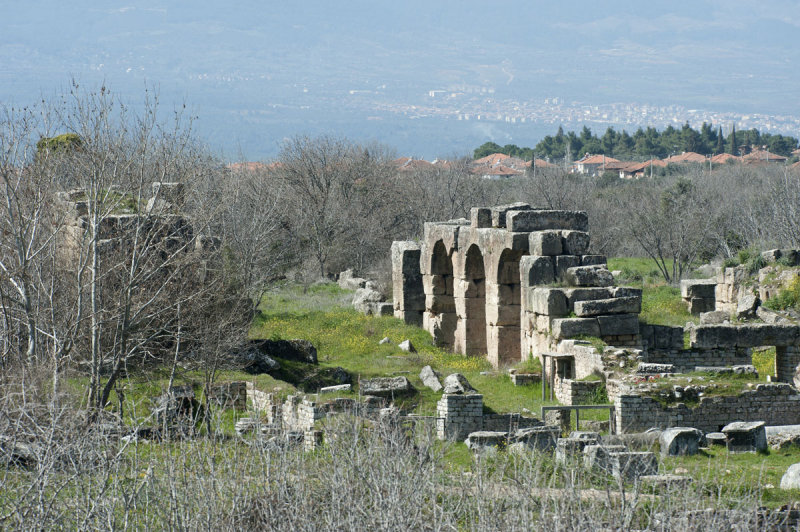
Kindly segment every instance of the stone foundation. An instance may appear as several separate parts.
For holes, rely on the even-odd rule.
[[[729,423],[735,421],[763,421],[768,425],[800,424],[800,391],[787,384],[758,384],[755,389],[745,391],[735,396],[702,397],[697,407],[689,408],[683,403],[672,406],[664,406],[650,397],[622,394],[615,399],[616,428],[618,433],[629,432],[643,432],[652,427],[665,428],[681,426],[694,427],[707,432],[716,432]]]

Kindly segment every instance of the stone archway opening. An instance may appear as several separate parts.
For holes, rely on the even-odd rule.
[[[497,269],[496,285],[488,287],[494,292],[490,298],[488,292],[487,319],[489,336],[487,340],[490,361],[497,367],[521,361],[521,305],[520,262],[521,252],[510,249],[504,249],[500,256]]]
[[[485,355],[487,351],[486,291],[486,278],[483,255],[477,245],[473,244],[467,251],[465,265],[465,274],[464,311],[462,319],[464,320],[465,352],[469,355]]]
[[[430,280],[430,286],[426,293],[427,297],[426,306],[426,312],[431,325],[435,344],[438,346],[453,349],[457,319],[454,296],[454,283],[452,259],[441,239],[435,243],[431,257]]]

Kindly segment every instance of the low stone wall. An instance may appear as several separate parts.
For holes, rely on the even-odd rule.
[[[310,431],[314,426],[315,421],[322,419],[326,416],[327,412],[325,408],[301,396],[289,395],[283,405],[282,412],[283,426],[289,430]]]
[[[704,366],[727,367],[737,365],[747,365],[752,364],[752,348],[718,348],[716,349],[694,349],[666,350],[656,349],[648,350],[646,356],[646,362],[660,364],[671,364],[675,366],[675,371],[681,373],[694,371],[695,367]]]
[[[629,432],[641,432],[653,427],[664,428],[679,426],[694,427],[707,432],[719,431],[724,425],[734,421],[764,421],[768,425],[800,424],[800,393],[794,387],[787,384],[765,384],[758,384],[755,389],[745,391],[735,396],[725,396],[703,397],[695,408],[690,408],[682,403],[672,406],[664,406],[652,398],[625,394],[619,395],[614,402],[616,415],[616,428],[618,433]]]
[[[444,394],[437,404],[437,438],[444,440],[454,440],[463,441],[470,433],[483,430],[483,395],[477,394],[458,395],[454,394]]]
[[[585,404],[589,402],[599,388],[603,385],[603,381],[581,381],[569,379],[557,379],[554,388],[554,394],[559,403],[566,405],[574,405]]]
[[[800,347],[796,346],[784,346],[786,347],[776,346],[776,376],[778,381],[784,382],[793,383],[800,367]]]

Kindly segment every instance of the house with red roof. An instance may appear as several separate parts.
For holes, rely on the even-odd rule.
[[[621,161],[612,157],[607,157],[604,155],[587,155],[573,164],[576,172],[586,175],[596,176],[601,174],[606,170],[609,163],[620,163]]]

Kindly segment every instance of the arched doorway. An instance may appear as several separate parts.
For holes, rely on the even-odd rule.
[[[443,242],[439,239],[434,246],[431,257],[430,280],[429,286],[426,286],[426,311],[428,315],[429,329],[437,346],[451,348],[453,347],[457,320],[454,298],[454,284],[452,260]]]
[[[464,316],[465,352],[469,355],[485,355],[487,351],[486,332],[487,328],[486,317],[486,279],[483,256],[478,246],[474,244],[467,250],[465,265],[465,280],[467,284],[465,290]]]
[[[487,286],[487,316],[488,328],[487,343],[489,359],[495,367],[515,363],[521,360],[521,292],[519,263],[522,252],[506,249],[501,254],[498,262],[496,284]]]

